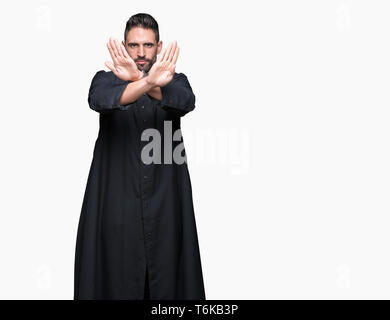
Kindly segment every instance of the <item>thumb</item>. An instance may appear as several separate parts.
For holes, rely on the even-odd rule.
[[[108,61],[106,61],[105,64],[111,71],[115,73],[116,71],[114,66],[112,62]]]

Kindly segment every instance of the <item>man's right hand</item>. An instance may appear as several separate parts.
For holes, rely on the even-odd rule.
[[[143,72],[139,70],[135,62],[129,55],[123,45],[118,42],[117,40],[110,37],[109,41],[107,44],[108,49],[112,58],[113,62],[106,61],[105,64],[117,77],[124,81],[130,81],[128,80],[135,81],[141,79],[143,76]]]

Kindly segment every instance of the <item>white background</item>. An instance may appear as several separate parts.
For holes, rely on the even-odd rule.
[[[75,244],[80,211],[98,128],[98,113],[88,108],[87,95],[92,76],[110,59],[106,44],[111,35],[121,40],[127,19],[132,15],[141,12],[149,13],[158,21],[164,46],[176,39],[181,50],[175,71],[186,73],[196,96],[196,109],[181,120],[192,185],[195,211],[207,299],[299,299],[390,298],[389,212],[390,172],[390,115],[389,106],[390,68],[389,57],[390,3],[386,1],[299,0],[292,1],[84,1],[2,1],[0,11],[1,52],[0,181],[0,299],[72,299]]]

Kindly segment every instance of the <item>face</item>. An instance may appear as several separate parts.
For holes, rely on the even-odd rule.
[[[162,41],[156,42],[155,38],[155,34],[152,29],[146,29],[139,27],[133,27],[127,34],[126,44],[123,40],[122,43],[126,49],[131,58],[134,60],[137,65],[139,70],[146,72],[148,72],[157,59],[157,54],[159,54],[162,48]]]

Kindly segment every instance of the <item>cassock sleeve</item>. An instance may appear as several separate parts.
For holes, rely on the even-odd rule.
[[[112,72],[108,72],[101,70],[96,73],[92,80],[89,91],[88,99],[88,103],[91,109],[96,111],[100,113],[107,113],[111,112],[115,110],[125,110],[137,104],[136,100],[132,103],[126,105],[122,105],[118,102],[123,92],[126,87],[131,81],[124,81],[115,76]]]
[[[188,80],[185,74],[179,73],[177,77],[169,82],[168,84],[160,88],[162,94],[161,107],[165,110],[174,113],[180,117],[191,111],[195,109],[195,96],[190,85]]]

